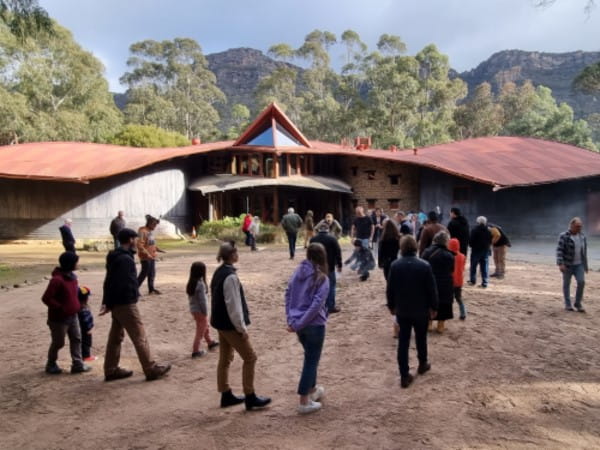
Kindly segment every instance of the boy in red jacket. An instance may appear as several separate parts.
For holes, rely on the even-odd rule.
[[[47,374],[60,374],[63,370],[57,365],[58,351],[65,345],[65,334],[69,336],[70,351],[72,360],[71,373],[77,373],[88,372],[92,368],[83,362],[81,351],[81,333],[77,314],[81,308],[78,298],[78,283],[77,278],[73,271],[77,269],[78,257],[74,252],[63,252],[59,258],[60,266],[55,268],[52,273],[52,277],[42,297],[42,301],[48,306],[48,324],[51,334],[51,342],[48,352],[48,358],[45,370]]]
[[[460,320],[466,320],[466,309],[462,297],[462,289],[464,277],[465,255],[460,252],[460,242],[456,237],[449,240],[448,249],[455,254],[455,260],[453,278],[454,297],[459,305],[460,313]]]

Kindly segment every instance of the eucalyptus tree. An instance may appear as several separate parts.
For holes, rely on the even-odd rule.
[[[191,38],[177,38],[160,42],[150,39],[130,45],[131,56],[126,63],[132,69],[121,77],[121,83],[127,85],[129,101],[125,109],[127,122],[148,125],[154,125],[183,134],[189,139],[196,136],[207,137],[215,133],[219,115],[214,105],[226,102],[225,96],[216,84],[216,77],[208,68],[208,64],[199,44]]]
[[[3,105],[0,111],[0,123],[9,124],[8,133],[12,135],[12,141],[53,140],[104,141],[118,130],[123,117],[116,107],[103,74],[104,67],[92,54],[82,49],[74,40],[70,32],[57,24],[53,24],[53,33],[41,33],[23,40],[11,33],[7,26],[0,23],[0,85],[2,89]]]
[[[22,42],[31,37],[35,37],[40,33],[46,33],[50,34],[54,31],[52,20],[44,9],[40,7],[37,0],[0,0],[0,21],[6,25],[12,34]]]
[[[484,136],[494,136],[499,134],[502,129],[504,116],[502,105],[497,102],[492,90],[491,86],[487,81],[477,86],[471,98],[456,109],[454,113],[454,118],[457,128],[457,139],[463,139]]]

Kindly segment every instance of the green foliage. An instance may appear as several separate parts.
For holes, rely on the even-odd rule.
[[[128,103],[125,110],[126,119],[130,123],[156,126],[181,133],[189,139],[198,136],[205,140],[215,133],[219,117],[215,105],[226,101],[225,96],[216,85],[216,77],[208,68],[208,64],[198,43],[190,38],[176,38],[160,42],[148,40],[132,44],[130,48],[131,56],[126,64],[133,70],[121,76],[121,83],[128,85]]]
[[[0,22],[0,96],[2,100],[0,110],[0,122],[4,135],[4,143],[24,141],[83,141],[104,142],[120,128],[122,117],[115,105],[103,75],[103,66],[92,54],[83,50],[74,40],[70,32],[54,23],[52,34],[42,33],[32,36],[25,41],[18,39]]]
[[[586,67],[575,79],[573,84],[576,89],[581,91],[585,93],[591,94],[600,92],[600,62]]]
[[[245,214],[243,214],[238,217],[225,217],[221,220],[209,221],[204,221],[197,231],[199,236],[212,238],[220,238],[221,234],[227,230],[236,229],[240,234],[242,236],[241,228]]]
[[[40,7],[37,0],[0,0],[0,22],[5,24],[13,35],[22,43],[29,37],[35,37],[41,33],[51,34],[54,32],[53,23],[45,10]]]
[[[190,145],[190,141],[184,136],[178,133],[165,130],[155,126],[149,125],[136,125],[130,124],[125,126],[122,130],[110,139],[110,143],[117,145],[136,147],[154,148],[167,147],[177,147]]]
[[[502,130],[504,117],[502,106],[497,103],[489,83],[485,82],[477,86],[471,99],[467,102],[458,107],[454,114],[455,121],[458,128],[457,130],[458,138],[463,139],[484,136],[495,136]]]

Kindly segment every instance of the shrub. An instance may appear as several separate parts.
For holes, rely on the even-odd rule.
[[[184,136],[176,132],[168,131],[152,125],[141,125],[131,124],[125,126],[122,130],[110,139],[110,143],[117,145],[136,147],[154,148],[167,147],[177,147],[190,145],[190,141]]]
[[[221,235],[227,230],[232,235],[238,235],[243,236],[241,229],[242,221],[244,215],[237,217],[225,217],[221,220],[215,221],[205,221],[198,229],[198,235],[204,237],[221,239]]]

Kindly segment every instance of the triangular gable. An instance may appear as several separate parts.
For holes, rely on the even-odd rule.
[[[274,102],[266,108],[242,134],[234,144],[234,146],[251,146],[274,147],[311,147],[309,142],[287,116],[279,108]]]

